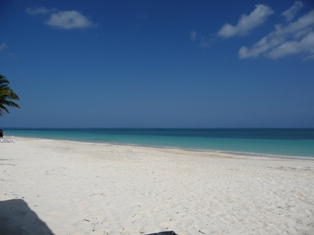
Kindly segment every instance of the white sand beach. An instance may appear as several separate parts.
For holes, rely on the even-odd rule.
[[[164,231],[173,231],[179,235],[214,234],[295,234],[314,235],[314,161],[309,160],[236,156],[211,152],[202,152],[173,149],[101,144],[26,138],[15,138],[15,143],[0,143],[0,228],[1,234],[9,233],[14,226],[17,231],[29,231],[29,234],[54,234],[59,235],[100,234],[149,234]]]

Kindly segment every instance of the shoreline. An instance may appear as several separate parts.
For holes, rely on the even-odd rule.
[[[173,231],[181,235],[208,234],[284,234],[311,234],[314,229],[314,162],[300,159],[290,159],[240,156],[220,153],[167,148],[159,148],[57,140],[49,139],[15,137],[15,143],[0,144],[0,219],[7,221],[4,226],[13,226],[31,231],[31,234],[69,234],[73,235],[94,234],[149,234],[164,231]],[[46,233],[37,233],[39,228]]]
[[[229,151],[225,150],[203,149],[178,147],[174,146],[159,146],[149,145],[133,144],[123,143],[115,142],[117,143],[111,142],[89,141],[72,140],[64,139],[45,138],[33,137],[10,136],[7,137],[15,138],[28,139],[32,139],[36,140],[37,139],[61,141],[71,142],[75,143],[98,144],[117,146],[139,147],[146,148],[159,149],[180,150],[194,152],[202,152],[214,154],[220,154],[231,155],[235,157],[238,156],[243,157],[264,158],[277,159],[275,158],[282,159],[290,159],[314,161],[314,156],[283,155],[275,154],[270,154],[254,152]]]
[[[303,129],[264,129],[266,128],[258,129],[245,128],[239,129],[157,129],[122,128],[117,129],[97,128],[89,129],[91,128],[49,129],[8,129],[6,134],[11,135],[25,137],[32,137],[90,142],[104,142],[121,145],[135,145],[150,147],[163,147],[188,149],[194,151],[221,151],[233,154],[260,155],[267,155],[271,157],[291,157],[314,158],[314,129],[305,128]]]

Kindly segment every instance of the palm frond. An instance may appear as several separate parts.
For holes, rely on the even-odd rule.
[[[0,74],[0,116],[1,116],[6,113],[10,113],[9,112],[6,106],[11,107],[20,108],[20,106],[11,100],[19,100],[19,96],[8,86],[9,82],[4,76]]]
[[[3,107],[5,105],[6,106],[20,108],[19,105],[12,101],[5,100],[1,100],[0,98],[0,102]]]
[[[4,113],[5,110],[8,114],[10,112],[8,110],[4,105],[0,104],[0,115],[1,117]],[[3,112],[3,110],[4,110],[4,111]]]
[[[4,97],[14,100],[19,100],[19,98],[17,94],[12,90],[10,89],[6,89],[8,90],[0,90],[0,96],[2,97],[6,96]]]

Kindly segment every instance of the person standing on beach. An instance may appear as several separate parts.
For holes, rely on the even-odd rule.
[[[2,129],[0,129],[0,139],[2,140],[3,139],[3,135],[4,133]]]

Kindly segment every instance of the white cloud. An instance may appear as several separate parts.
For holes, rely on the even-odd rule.
[[[287,21],[291,21],[295,16],[298,11],[302,8],[304,4],[300,1],[296,1],[291,8],[290,8],[282,13],[282,17],[283,16],[285,17]]]
[[[308,55],[305,59],[304,57],[304,60],[312,60],[313,59],[314,61],[314,54],[313,54],[309,56]]]
[[[190,39],[191,41],[195,41],[197,36],[197,32],[195,31],[190,31]]]
[[[210,47],[213,43],[214,41],[214,39],[212,35],[208,36],[203,36],[199,35],[196,31],[191,30],[189,33],[190,33],[190,40],[194,42],[199,42],[199,47],[206,48]]]
[[[9,56],[13,59],[18,59],[18,57],[13,53],[8,53]]]
[[[9,47],[4,43],[3,42],[0,46],[0,51],[5,49]]]
[[[86,17],[79,12],[74,10],[70,11],[60,11],[54,8],[50,9],[48,9],[45,7],[28,7],[30,8],[26,8],[26,13],[30,15],[49,15],[49,19],[44,23],[55,28],[70,30],[68,29],[87,28],[97,26],[93,23]]]
[[[59,11],[61,12],[51,14],[50,17],[46,23],[47,24],[53,27],[57,27],[57,28],[69,30],[69,29],[86,28],[92,27],[97,25],[94,24],[86,17],[79,12],[75,11]]]
[[[255,44],[250,48],[245,47],[241,47],[239,51],[239,56],[241,59],[251,57],[257,58],[262,54],[266,56],[274,59],[288,55],[303,52],[312,54],[314,51],[314,43],[310,43],[313,39],[314,9],[307,14],[301,17],[296,21],[292,22],[285,26],[280,24],[275,26],[275,30],[263,38]]]
[[[43,7],[35,7],[33,8],[26,8],[26,13],[32,15],[40,15],[38,14],[44,15],[48,13],[50,11],[47,8]]]
[[[254,10],[248,16],[244,14],[241,17],[236,26],[231,25],[227,23],[219,30],[218,35],[221,37],[228,38],[236,35],[241,36],[245,35],[251,30],[259,26],[265,22],[268,16],[272,14],[273,12],[271,8],[265,5],[261,4],[257,5],[256,5]]]
[[[213,39],[205,36],[201,37],[201,38],[199,46],[203,48],[206,48],[211,46],[212,44]]]
[[[288,41],[271,50],[271,51],[266,54],[266,56],[275,59],[286,56],[290,54],[295,54],[305,52],[313,53],[312,54],[314,57],[314,32],[311,32],[299,41]]]

